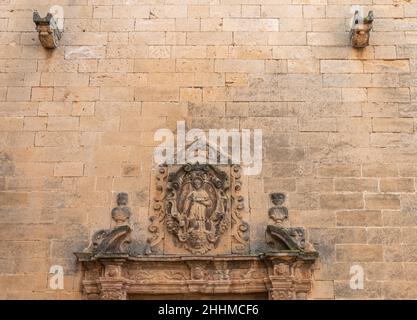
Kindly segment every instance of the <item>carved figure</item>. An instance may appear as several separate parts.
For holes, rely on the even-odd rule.
[[[168,180],[167,195],[165,203],[167,223],[167,227],[168,231],[176,236],[176,243],[179,247],[183,247],[195,254],[203,254],[216,246],[219,240],[221,234],[225,231],[227,224],[228,199],[225,192],[228,188],[227,181],[227,175],[223,172],[215,169],[208,165],[202,165],[198,164],[187,164],[175,173],[171,174]]]
[[[206,227],[206,213],[207,209],[211,207],[212,202],[207,192],[203,188],[203,181],[199,178],[195,178],[192,183],[194,190],[190,192],[186,199],[184,207],[184,212],[188,218],[188,222],[192,222],[192,227],[197,230],[201,232],[207,232]]]

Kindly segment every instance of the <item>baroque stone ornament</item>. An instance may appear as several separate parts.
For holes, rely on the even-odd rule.
[[[362,17],[359,11],[356,10],[353,17],[352,24],[350,32],[350,38],[352,47],[357,48],[363,48],[369,45],[370,31],[372,30],[374,17],[373,11],[369,11],[368,16],[366,17]]]
[[[156,176],[156,180],[155,193],[153,207],[154,214],[149,218],[150,222],[151,222],[148,228],[148,230],[151,235],[147,240],[147,245],[145,250],[145,254],[156,253],[157,247],[161,242],[164,239],[163,224],[165,218],[164,207],[165,187],[168,175],[168,169],[166,165],[160,165]]]
[[[128,201],[128,197],[127,193],[119,193],[117,196],[117,206],[113,208],[111,213],[113,221],[115,222],[115,226],[112,229],[100,230],[94,233],[90,245],[84,252],[90,252],[94,254],[104,254],[127,253],[127,246],[130,242],[130,235],[132,230],[129,225],[129,221],[131,214],[131,210],[127,205]]]
[[[175,239],[177,245],[187,248],[182,254],[155,254],[153,250],[146,255],[122,252],[118,253],[97,254],[91,251],[75,253],[84,270],[82,284],[84,297],[88,299],[124,300],[129,299],[154,299],[159,296],[191,299],[271,299],[275,300],[290,299],[307,299],[312,285],[314,263],[318,256],[317,252],[308,250],[303,228],[285,228],[279,225],[268,225],[267,232],[271,244],[264,252],[256,254],[201,254],[206,250],[216,246],[216,237],[222,237],[222,227],[229,226],[230,241],[245,248],[245,233],[248,225],[240,218],[244,206],[241,197],[241,180],[238,168],[229,167],[230,173],[205,165],[195,164],[175,168],[170,172],[167,166],[160,167],[157,175],[154,213],[149,230],[154,232],[147,244],[157,246],[164,240],[163,232],[167,232],[170,239]],[[121,193],[118,198],[118,206],[112,210],[112,216],[116,224],[126,224],[131,211],[127,208],[127,195]],[[194,242],[195,231],[204,233],[195,237],[199,240]],[[279,196],[279,200],[277,206],[282,205],[283,196]],[[226,221],[236,219],[234,227]],[[240,229],[240,234],[232,234]]]
[[[270,251],[275,252],[284,250],[301,251],[314,251],[313,247],[310,243],[306,243],[305,236],[305,230],[300,227],[284,227],[283,222],[288,219],[288,209],[283,206],[286,196],[282,193],[272,193],[270,196],[274,206],[269,209],[268,214],[275,224],[267,226],[265,236],[267,245],[270,247]]]
[[[240,166],[229,166],[230,178],[226,172],[207,164],[197,164],[186,164],[169,172],[168,166],[164,165],[160,166],[156,178],[156,189],[153,208],[154,212],[150,219],[151,223],[148,229],[152,236],[148,239],[147,254],[158,252],[158,246],[164,238],[164,224],[168,233],[173,236],[173,242],[176,247],[185,249],[193,254],[199,255],[204,254],[217,247],[222,236],[231,224],[232,244],[232,252],[240,252],[248,247],[248,238],[249,225],[243,220],[242,213],[244,206],[244,198],[241,194]]]
[[[41,18],[38,12],[34,10],[33,16],[33,20],[36,26],[36,29],[39,34],[39,39],[43,47],[49,49],[53,49],[59,47],[59,42],[62,36],[62,30],[60,30],[56,21],[51,13],[48,13],[45,18]]]
[[[215,247],[218,243],[220,237],[227,228],[229,205],[229,200],[227,196],[228,188],[228,179],[227,174],[208,165],[197,164],[188,164],[182,167],[177,172],[169,174],[165,204],[166,222],[167,230],[176,237],[176,245],[184,248],[194,254],[203,254]]]

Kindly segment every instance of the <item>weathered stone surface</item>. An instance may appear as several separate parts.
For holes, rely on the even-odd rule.
[[[132,210],[130,247],[133,253],[142,254],[150,236],[148,216],[153,212],[154,184],[154,131],[163,128],[175,129],[177,120],[184,120],[188,128],[263,129],[262,173],[255,177],[241,177],[243,202],[242,219],[251,226],[244,254],[251,254],[264,247],[269,215],[282,222],[289,228],[303,228],[306,241],[311,242],[319,254],[309,299],[378,299],[417,298],[415,290],[417,206],[416,188],[417,168],[416,136],[417,120],[417,6],[406,1],[363,1],[364,13],[374,10],[375,16],[368,46],[361,49],[352,48],[349,39],[350,4],[339,1],[184,1],[180,4],[164,0],[153,4],[135,1],[58,1],[65,6],[65,29],[58,47],[52,51],[42,48],[30,14],[35,8],[46,13],[47,7],[34,8],[33,1],[0,1],[4,10],[0,20],[0,146],[0,265],[1,299],[50,299],[81,298],[81,269],[71,252],[83,250],[96,230],[113,228],[110,213],[117,193],[128,191]],[[64,290],[54,291],[47,287],[49,267],[53,264],[63,265],[65,275]],[[364,290],[350,290],[350,267],[356,263],[364,267]],[[192,253],[170,242],[176,235],[165,232],[159,253]],[[217,246],[200,256],[231,253],[230,233],[224,232]],[[285,193],[285,203],[271,204],[269,193]],[[291,297],[276,290],[270,297]],[[222,268],[216,277],[227,276]],[[184,263],[182,271],[192,272]]]

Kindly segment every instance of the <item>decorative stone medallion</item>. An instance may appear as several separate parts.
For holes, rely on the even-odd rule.
[[[150,217],[151,223],[148,229],[152,235],[148,240],[147,254],[158,252],[158,246],[165,237],[164,232],[170,235],[174,247],[182,248],[193,254],[198,255],[204,254],[217,247],[223,235],[228,231],[231,236],[230,243],[232,253],[244,252],[248,247],[248,238],[249,225],[243,220],[242,213],[244,206],[244,198],[241,194],[241,184],[240,167],[235,165],[229,166],[221,169],[211,165],[195,163],[196,164],[186,164],[178,168],[164,166],[160,166],[156,179],[156,194],[154,198],[154,214]]]
[[[227,174],[208,165],[204,165],[198,164],[188,164],[180,168],[177,172],[170,174],[168,178],[167,193],[165,202],[166,220],[166,225],[168,232],[174,235],[176,245],[184,248],[194,254],[203,254],[215,247],[218,243],[220,237],[228,227],[230,199],[227,195],[229,186]]]

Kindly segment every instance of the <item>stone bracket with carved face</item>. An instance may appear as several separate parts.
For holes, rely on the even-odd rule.
[[[217,246],[220,237],[224,232],[228,226],[229,197],[227,195],[229,186],[227,174],[208,165],[189,164],[182,167],[176,172],[170,174],[168,178],[167,193],[165,202],[166,224],[168,232],[175,236],[175,242],[177,246],[183,247],[194,254],[203,254]]]
[[[47,17],[41,18],[39,14],[36,10],[33,14],[33,20],[36,26],[36,30],[38,31],[39,35],[39,39],[43,47],[49,49],[54,49],[59,46],[59,42],[62,36],[62,30],[60,30],[52,14],[48,12]]]

